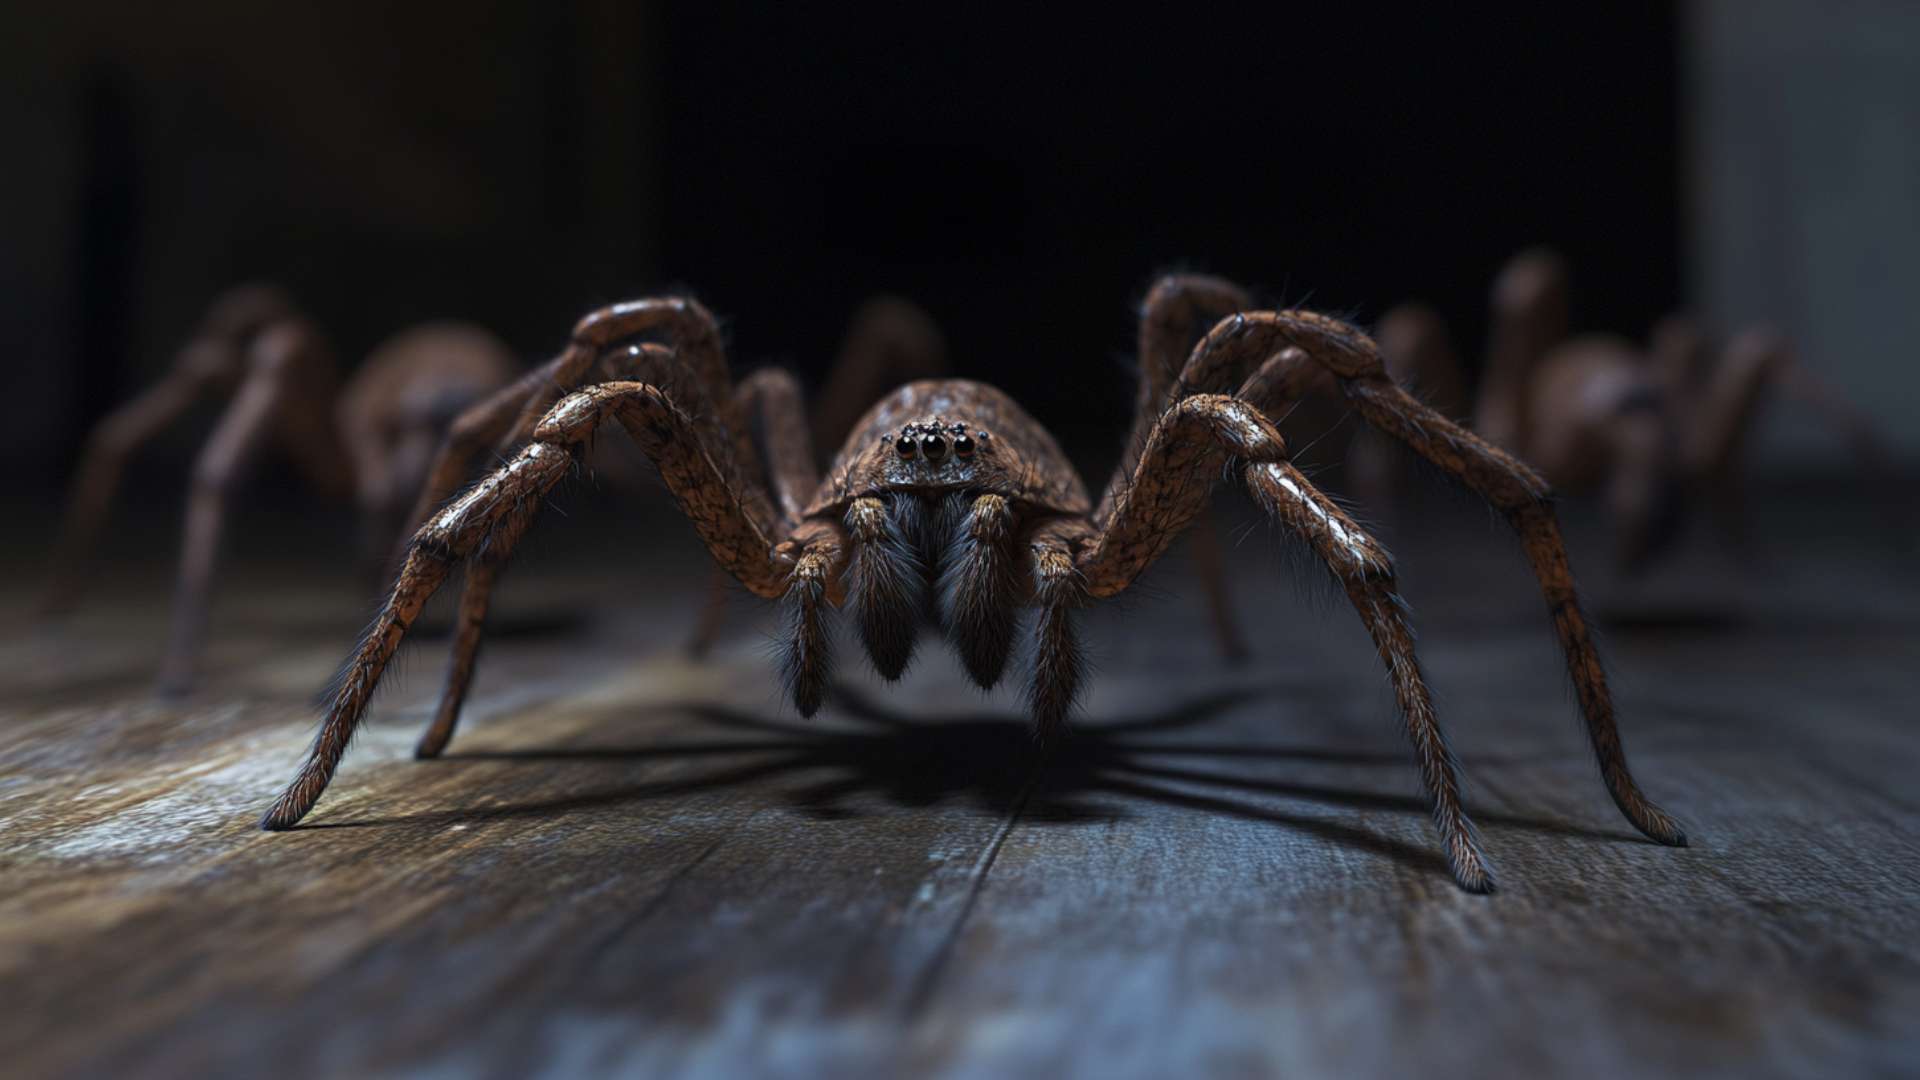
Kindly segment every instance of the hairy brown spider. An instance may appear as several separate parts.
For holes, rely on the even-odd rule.
[[[1051,436],[999,389],[966,380],[917,380],[882,398],[856,426],[823,478],[816,474],[796,383],[782,371],[762,370],[733,386],[712,315],[692,300],[673,298],[622,303],[587,316],[551,369],[564,389],[600,365],[616,377],[568,393],[530,425],[524,450],[447,506],[415,534],[388,602],[342,670],[329,711],[298,775],[263,817],[264,829],[289,829],[312,808],[331,779],[387,664],[422,607],[462,562],[469,568],[460,619],[481,616],[499,568],[535,517],[548,491],[574,466],[598,427],[617,421],[647,453],[717,562],[757,596],[784,601],[788,626],[781,672],[796,709],[809,716],[823,704],[832,663],[828,622],[834,608],[849,609],[870,662],[890,681],[907,669],[923,621],[942,627],[972,679],[985,688],[1000,681],[1020,632],[1017,611],[1031,607],[1028,701],[1040,736],[1057,735],[1067,722],[1083,672],[1072,612],[1087,601],[1121,594],[1206,507],[1211,486],[1229,469],[1261,508],[1307,543],[1332,571],[1372,636],[1396,693],[1456,881],[1471,892],[1490,889],[1492,877],[1461,803],[1455,765],[1439,728],[1387,552],[1297,470],[1273,421],[1311,380],[1330,375],[1356,412],[1496,505],[1516,530],[1549,605],[1608,791],[1639,830],[1664,844],[1685,844],[1681,828],[1640,793],[1624,757],[1606,681],[1575,592],[1546,483],[1523,464],[1418,403],[1387,376],[1374,342],[1354,326],[1307,311],[1254,311],[1242,290],[1216,278],[1177,276],[1158,281],[1142,307],[1140,330],[1144,378],[1132,441],[1099,501],[1094,500]],[[443,708],[421,749],[436,754],[452,730],[453,713]],[[1207,332],[1186,352],[1199,321],[1230,312]],[[461,633],[455,649],[471,651],[478,636]]]
[[[281,290],[252,284],[230,290],[217,299],[165,378],[95,427],[73,487],[43,613],[66,611],[77,602],[87,558],[105,521],[128,456],[204,399],[231,399],[194,465],[174,607],[160,683],[163,693],[189,690],[200,650],[207,600],[228,503],[238,481],[269,439],[276,440],[316,489],[330,496],[354,495],[360,509],[365,553],[376,568],[404,520],[445,428],[460,411],[510,378],[517,364],[504,344],[479,327],[450,322],[425,324],[387,339],[345,384],[319,331]]]
[[[1744,533],[1737,466],[1768,390],[1782,391],[1841,431],[1865,471],[1880,480],[1880,490],[1895,490],[1891,460],[1870,420],[1795,361],[1784,339],[1765,329],[1749,329],[1730,339],[1716,363],[1698,326],[1681,315],[1659,323],[1646,350],[1617,335],[1568,336],[1570,293],[1567,261],[1551,251],[1536,248],[1513,257],[1497,276],[1491,295],[1491,339],[1477,401],[1468,406],[1458,357],[1437,314],[1413,304],[1394,309],[1381,323],[1380,338],[1391,375],[1430,392],[1427,399],[1449,416],[1473,412],[1475,431],[1540,470],[1558,491],[1575,494],[1602,493],[1614,525],[1617,560],[1624,569],[1641,569],[1675,537],[1684,512],[1695,504],[1709,504],[1727,538],[1738,544]],[[1378,440],[1355,445],[1362,462],[1364,491],[1380,498],[1393,478],[1380,466]]]

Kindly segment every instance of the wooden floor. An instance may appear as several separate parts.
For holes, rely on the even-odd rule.
[[[446,642],[423,642],[307,828],[263,835],[253,823],[294,766],[314,720],[310,701],[367,613],[366,600],[333,568],[253,558],[220,594],[206,688],[178,706],[148,696],[164,614],[164,567],[123,561],[104,574],[102,603],[55,629],[9,624],[0,659],[0,1070],[9,1076],[673,1075],[1218,1076],[1910,1075],[1920,1068],[1920,613],[1920,588],[1842,518],[1781,517],[1762,568],[1743,585],[1698,551],[1651,584],[1609,583],[1590,542],[1577,560],[1604,610],[1630,753],[1645,787],[1688,825],[1694,846],[1674,851],[1643,842],[1613,811],[1589,762],[1542,609],[1513,548],[1473,509],[1440,512],[1451,542],[1399,546],[1427,662],[1502,889],[1491,898],[1461,894],[1445,876],[1380,672],[1357,622],[1251,531],[1234,553],[1256,660],[1236,670],[1215,660],[1180,560],[1154,575],[1151,592],[1083,619],[1098,665],[1077,737],[1044,763],[1031,749],[1015,692],[975,693],[937,640],[897,688],[877,683],[842,634],[842,694],[815,722],[781,705],[766,656],[772,618],[743,598],[718,656],[693,664],[675,652],[704,578],[687,529],[568,546],[566,524],[509,579],[468,719],[446,760],[411,761]],[[18,612],[32,583],[26,559],[0,599]]]

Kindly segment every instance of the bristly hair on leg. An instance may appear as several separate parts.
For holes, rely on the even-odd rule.
[[[959,654],[968,676],[983,690],[991,689],[1001,679],[1013,647],[1016,631],[1019,584],[1009,549],[1015,519],[1005,497],[989,494],[974,499],[966,510],[964,497],[952,499],[943,511],[948,531],[939,559],[938,594],[940,619]]]
[[[870,497],[855,500],[847,512],[846,523],[854,542],[847,574],[848,602],[855,612],[861,640],[877,672],[887,681],[899,680],[911,662],[917,642],[919,622],[926,605],[927,584],[924,567],[905,530],[919,528],[916,509],[892,510],[885,503],[918,503],[908,496],[885,500]]]
[[[1085,657],[1073,625],[1073,610],[1085,601],[1084,585],[1069,553],[1062,548],[1035,552],[1034,632],[1028,699],[1035,726],[1035,739],[1049,744],[1064,736],[1085,671]]]
[[[827,586],[825,574],[796,572],[784,602],[787,632],[780,643],[779,666],[783,682],[795,707],[803,717],[811,718],[821,706],[826,696],[832,665],[832,631],[822,612]]]

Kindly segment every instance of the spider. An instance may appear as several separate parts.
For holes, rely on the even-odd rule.
[[[618,422],[649,456],[716,562],[750,591],[785,607],[782,679],[797,711],[811,717],[829,688],[835,608],[850,614],[866,656],[884,679],[897,680],[910,664],[922,622],[941,627],[972,680],[984,688],[999,683],[1022,630],[1017,611],[1030,607],[1027,700],[1040,739],[1062,735],[1083,676],[1074,609],[1124,592],[1205,509],[1213,482],[1229,472],[1268,515],[1306,542],[1331,571],[1369,632],[1392,684],[1455,880],[1467,891],[1489,891],[1493,879],[1461,801],[1456,768],[1440,730],[1387,552],[1294,466],[1274,421],[1312,378],[1333,377],[1356,412],[1496,505],[1519,534],[1562,644],[1604,782],[1621,812],[1643,833],[1665,844],[1685,844],[1680,826],[1645,798],[1627,767],[1604,673],[1579,604],[1546,483],[1527,466],[1423,406],[1387,376],[1374,341],[1350,324],[1308,311],[1256,311],[1240,288],[1217,278],[1181,274],[1157,281],[1140,309],[1141,385],[1136,420],[1121,463],[1096,501],[1049,434],[1004,392],[960,379],[912,381],[869,408],[822,477],[816,473],[796,382],[765,368],[732,385],[714,318],[690,298],[646,299],[605,308],[579,322],[566,351],[549,366],[565,396],[533,418],[523,450],[441,510],[415,534],[386,604],[343,667],[325,718],[298,774],[261,820],[267,830],[289,829],[311,810],[333,776],[386,665],[430,597],[465,563],[462,624],[481,616],[499,568],[531,524],[549,490],[579,461],[596,429]],[[442,709],[421,750],[435,754],[451,733],[453,715]],[[573,389],[597,365],[614,377]],[[1196,324],[1218,318],[1187,352]],[[478,637],[459,634],[455,650],[472,650]]]
[[[912,379],[946,374],[946,342],[936,322],[922,307],[903,297],[882,294],[870,298],[856,308],[828,374],[821,401],[812,414],[813,447],[837,445],[858,421],[860,409],[887,390]],[[453,422],[419,490],[405,528],[397,531],[400,546],[390,561],[396,567],[404,563],[410,534],[447,500],[470,475],[475,460],[488,450],[503,460],[523,442],[534,421],[593,365],[585,354],[568,353],[481,401]],[[726,610],[728,573],[716,565],[708,602],[696,622],[685,647],[695,658],[706,654],[720,631]],[[463,662],[452,668],[446,708],[455,711],[464,693],[484,615],[484,607],[461,625],[474,641],[455,650]],[[490,588],[475,593],[483,605]],[[498,567],[468,572],[498,574]]]
[[[376,569],[403,519],[447,423],[474,399],[506,381],[518,365],[506,347],[479,327],[449,322],[424,324],[386,340],[343,387],[333,358],[315,325],[275,286],[245,284],[218,297],[164,379],[96,425],[72,490],[50,584],[39,605],[44,614],[69,610],[77,603],[84,570],[130,455],[203,399],[225,397],[231,401],[194,465],[174,607],[159,685],[163,694],[184,694],[193,684],[209,591],[228,503],[235,485],[270,437],[276,438],[308,480],[329,497],[353,492],[361,513],[364,551]]]
[[[1462,391],[1460,363],[1439,317],[1417,304],[1396,308],[1382,321],[1381,338],[1390,373],[1402,381],[1433,390],[1429,400],[1450,416],[1473,412],[1475,432],[1537,467],[1562,493],[1603,493],[1615,528],[1616,562],[1628,571],[1644,569],[1677,535],[1687,506],[1710,502],[1723,533],[1737,545],[1742,534],[1737,463],[1767,391],[1776,386],[1841,430],[1866,470],[1889,482],[1893,471],[1882,441],[1869,420],[1794,361],[1787,343],[1773,332],[1754,327],[1731,338],[1716,364],[1697,325],[1679,315],[1657,324],[1646,350],[1618,336],[1592,335],[1568,339],[1569,277],[1565,259],[1543,248],[1520,253],[1503,268],[1492,289],[1492,336],[1478,400],[1470,405]],[[1393,478],[1379,466],[1378,439],[1357,446],[1369,495],[1382,497]]]

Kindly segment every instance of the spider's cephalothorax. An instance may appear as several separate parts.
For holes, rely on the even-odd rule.
[[[1625,817],[1656,841],[1684,844],[1682,830],[1642,795],[1626,764],[1603,671],[1580,609],[1545,483],[1523,464],[1418,403],[1387,376],[1375,343],[1352,325],[1306,311],[1253,311],[1240,289],[1219,279],[1179,275],[1158,281],[1141,309],[1142,382],[1134,427],[1120,464],[1097,503],[1049,434],[1002,392],[974,381],[930,380],[909,383],[870,408],[821,479],[793,379],[768,369],[732,384],[712,316],[691,300],[672,298],[615,305],[582,320],[568,349],[533,380],[485,405],[487,418],[514,417],[518,454],[418,529],[386,606],[343,670],[328,716],[299,774],[262,821],[268,829],[290,828],[310,810],[330,780],[389,660],[426,601],[462,563],[468,568],[446,693],[417,753],[437,755],[452,733],[499,570],[552,488],[578,460],[597,427],[617,421],[648,454],[719,566],[752,592],[786,608],[783,675],[796,708],[809,715],[822,704],[834,664],[827,621],[839,612],[850,618],[873,665],[890,680],[906,671],[922,625],[939,626],[979,685],[997,683],[1024,633],[1028,703],[1041,734],[1056,732],[1069,718],[1083,672],[1073,610],[1126,590],[1206,508],[1212,486],[1225,474],[1325,563],[1363,621],[1389,674],[1456,881],[1471,891],[1490,889],[1492,880],[1460,799],[1456,769],[1439,728],[1387,552],[1294,466],[1274,420],[1312,388],[1332,382],[1361,417],[1487,499],[1514,527],[1547,601],[1607,788]],[[1235,642],[1207,532],[1199,531],[1201,564],[1223,645]]]

